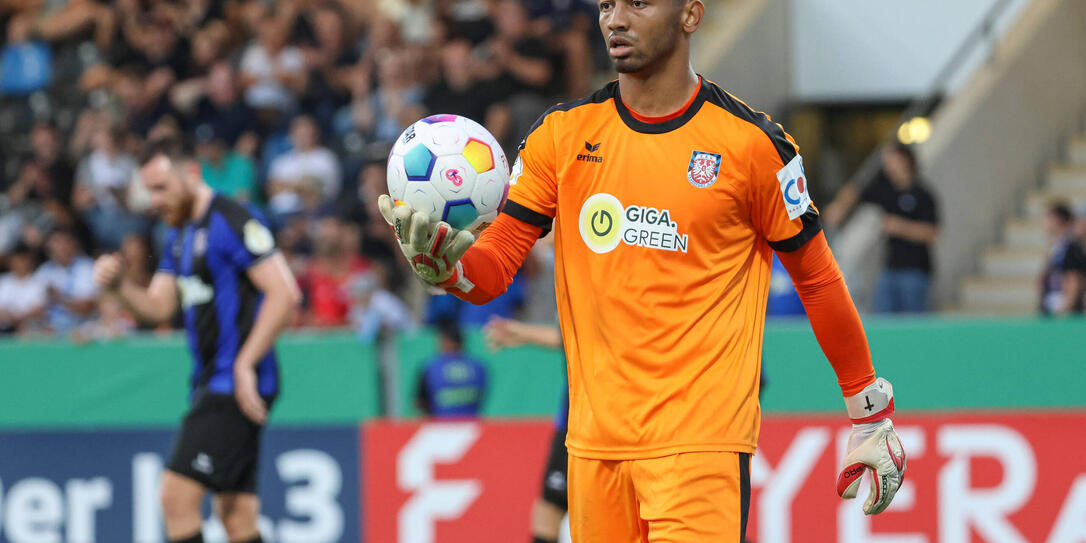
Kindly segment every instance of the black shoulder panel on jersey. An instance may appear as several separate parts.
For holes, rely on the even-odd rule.
[[[547,235],[552,230],[552,219],[512,200],[507,200],[501,212],[529,225],[542,228],[541,238]]]
[[[547,116],[556,111],[568,111],[577,107],[589,104],[598,103],[602,103],[614,97],[618,85],[616,80],[595,91],[591,95],[578,99],[557,104],[547,109],[533,124],[528,130],[518,147],[518,150],[523,149],[528,136],[541,126]]]
[[[769,244],[774,251],[783,252],[792,252],[798,250],[807,242],[818,234],[822,229],[820,217],[813,205],[810,205],[801,217],[802,225],[801,231],[792,237],[778,241],[770,241]]]
[[[244,226],[249,220],[254,218],[251,212],[243,205],[229,198],[222,196],[216,195],[213,199],[208,215],[210,216],[210,212],[218,212],[227,222],[232,230],[240,236]]]
[[[768,118],[765,113],[754,110],[731,95],[714,83],[708,83],[708,101],[724,109],[733,115],[755,125],[770,138],[782,161],[786,165],[797,156],[795,147],[787,138],[782,127]]]

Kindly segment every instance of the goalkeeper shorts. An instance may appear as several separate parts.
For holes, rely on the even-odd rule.
[[[750,454],[730,452],[690,452],[649,459],[627,460],[597,460],[569,456],[569,513],[572,538],[578,543],[702,543],[709,541],[724,543],[739,543],[744,540],[750,497]]]

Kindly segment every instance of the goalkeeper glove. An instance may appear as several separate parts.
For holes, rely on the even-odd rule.
[[[378,206],[384,219],[394,229],[401,250],[418,276],[425,282],[431,285],[443,287],[456,285],[466,292],[472,286],[463,278],[462,265],[459,260],[475,240],[470,232],[454,229],[445,222],[432,220],[429,215],[423,212],[416,212],[406,205],[396,204],[389,195],[379,195]]]
[[[863,475],[867,470],[871,470],[871,491],[863,506],[864,513],[870,515],[881,513],[888,507],[902,482],[906,467],[905,453],[889,417],[894,411],[892,386],[885,379],[880,378],[854,396],[845,398],[846,407],[853,424],[842,468],[837,481],[837,492],[842,498],[851,499],[855,497]]]

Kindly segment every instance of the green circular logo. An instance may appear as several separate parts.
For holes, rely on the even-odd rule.
[[[598,254],[606,253],[615,249],[621,240],[620,235],[622,228],[622,204],[615,196],[605,193],[599,193],[589,197],[582,206],[579,217],[579,229],[583,240],[592,251]]]

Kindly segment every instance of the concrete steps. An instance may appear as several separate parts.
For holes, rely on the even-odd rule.
[[[1035,279],[1042,270],[1047,250],[1043,247],[1007,247],[1002,246],[985,249],[981,262],[981,272],[984,277],[996,279]]]
[[[1080,135],[1080,136],[1072,139],[1068,146],[1067,155],[1069,164],[1086,167],[1086,135]]]
[[[1035,279],[1021,278],[1016,279],[975,277],[966,279],[963,283],[961,294],[961,305],[966,311],[974,314],[981,313],[986,314],[994,310],[1009,311],[1021,314],[1031,312],[1037,305],[1038,287]]]
[[[1035,248],[1047,246],[1048,241],[1043,226],[1040,221],[1021,218],[1014,218],[1007,222],[1004,229],[1004,246],[1014,248]]]
[[[966,279],[961,286],[959,306],[948,310],[951,314],[988,315],[1027,314],[1035,312],[1038,305],[1038,281],[1049,251],[1049,241],[1043,226],[1043,216],[1048,203],[1054,200],[1067,200],[1076,209],[1086,208],[1086,133],[1068,141],[1065,163],[1052,166],[1047,173],[1042,187],[1029,192],[1025,197],[1021,216],[1008,219],[1004,226],[1002,243],[984,250],[980,259],[978,275]]]

